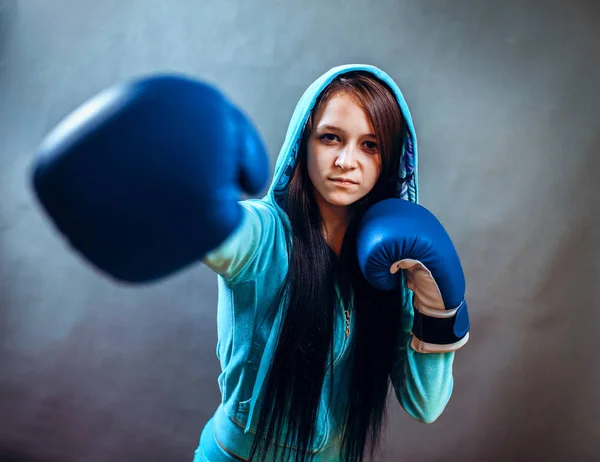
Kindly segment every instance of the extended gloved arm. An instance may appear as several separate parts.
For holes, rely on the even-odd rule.
[[[268,177],[268,162],[264,147],[256,131],[247,118],[213,86],[182,76],[160,75],[131,81],[105,90],[74,111],[47,136],[41,146],[32,170],[32,182],[39,201],[52,221],[81,255],[99,270],[117,280],[139,283],[148,282],[168,276],[202,259],[221,245],[243,222],[244,210],[238,202],[242,190],[252,194],[258,193],[265,185]]]

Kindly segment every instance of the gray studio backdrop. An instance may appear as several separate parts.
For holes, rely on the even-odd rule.
[[[216,344],[216,277],[201,264],[151,287],[135,289],[116,285],[99,276],[73,254],[42,215],[28,187],[27,172],[41,137],[70,110],[109,84],[156,70],[184,72],[217,84],[252,117],[266,141],[273,165],[295,104],[306,87],[325,70],[342,63],[370,63],[382,67],[398,81],[412,109],[420,142],[421,202],[438,215],[454,239],[465,267],[472,320],[472,340],[456,357],[454,393],[445,413],[431,426],[413,421],[393,399],[380,461],[520,461],[599,461],[600,368],[597,341],[600,328],[598,249],[600,203],[595,182],[600,170],[600,35],[598,2],[341,0],[328,2],[124,0],[0,0],[0,453],[5,460],[58,461],[190,461],[201,428],[218,403]]]

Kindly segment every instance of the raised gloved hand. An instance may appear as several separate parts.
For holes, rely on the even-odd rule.
[[[266,151],[258,133],[247,118],[213,86],[182,76],[174,75],[157,75],[130,81],[105,90],[71,113],[43,141],[31,171],[34,190],[47,214],[76,250],[98,269],[117,280],[139,283],[152,281],[169,275],[197,261],[225,240],[240,222],[242,214],[238,201],[242,190],[255,195],[266,185],[269,172]]]
[[[413,291],[414,316],[411,346],[413,350],[424,353],[456,351],[468,341],[470,325],[465,296],[465,278],[458,255],[451,240],[443,227],[433,214],[420,205],[402,199],[386,199],[372,206],[365,214],[361,222],[357,238],[358,260],[364,277],[375,287],[381,290],[390,290],[400,283],[400,268],[406,271],[408,289]]]

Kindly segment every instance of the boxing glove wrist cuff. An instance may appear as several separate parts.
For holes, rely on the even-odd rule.
[[[411,343],[411,347],[417,351],[428,352],[440,352],[455,351],[462,347],[468,340],[468,334],[470,329],[470,325],[466,303],[463,302],[458,309],[445,311],[438,310],[434,313],[430,313],[431,310],[426,310],[417,308],[418,304],[415,305],[412,333],[414,337]]]
[[[454,352],[461,348],[466,344],[469,339],[469,332],[461,340],[455,343],[446,345],[425,342],[421,340],[415,336],[413,336],[410,345],[411,349],[419,353],[447,353]]]

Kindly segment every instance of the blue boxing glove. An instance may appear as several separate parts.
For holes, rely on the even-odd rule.
[[[182,76],[172,75],[156,75],[127,82],[105,90],[71,113],[43,141],[32,168],[32,184],[38,199],[48,216],[78,252],[100,271],[117,280],[136,283],[150,282],[170,275],[201,259],[230,235],[241,221],[242,211],[238,202],[242,191],[256,195],[267,183],[269,172],[267,154],[259,135],[247,118],[213,86]]]
[[[405,271],[408,288],[413,292],[414,318],[413,322],[411,348],[420,353],[438,353],[456,351],[468,341],[470,325],[465,296],[465,278],[458,255],[451,240],[443,227],[433,214],[420,205],[402,199],[386,199],[372,206],[364,215],[359,226],[357,245],[359,265],[364,276],[370,284],[381,290],[390,290],[400,283],[400,269]]]

